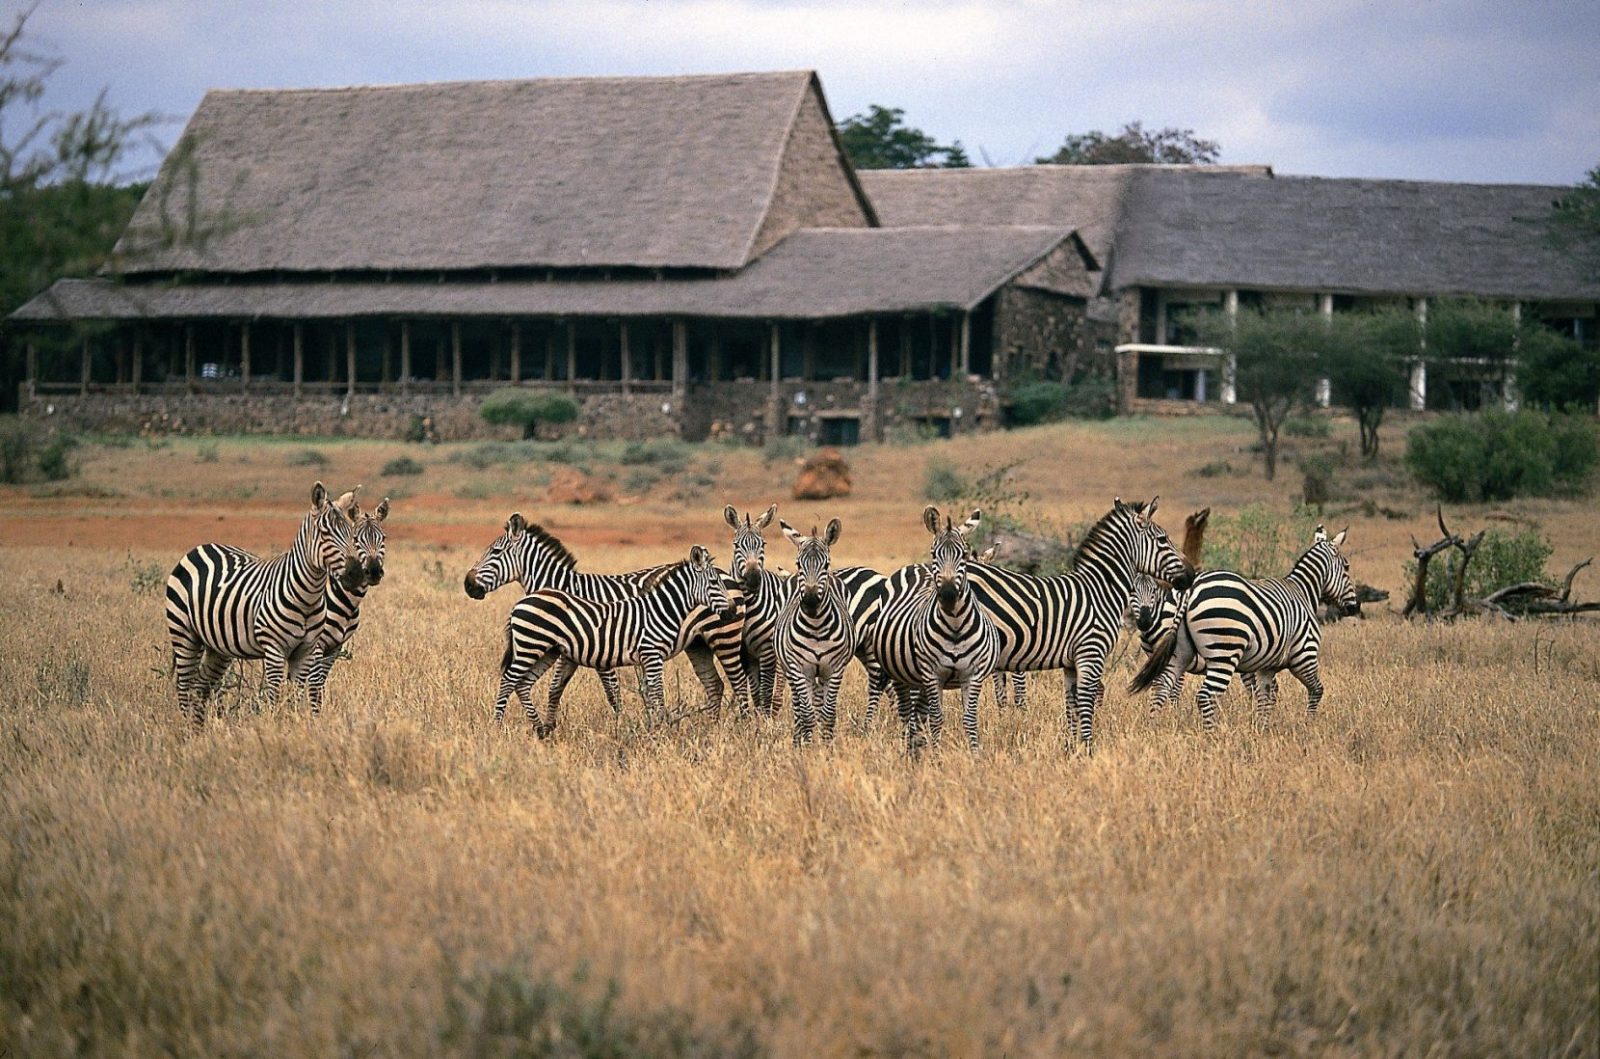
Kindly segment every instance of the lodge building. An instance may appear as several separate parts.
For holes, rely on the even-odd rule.
[[[796,434],[843,444],[913,428],[949,433],[1001,425],[1009,379],[1115,377],[1122,409],[1232,401],[1228,366],[1183,333],[1183,307],[1285,302],[1327,312],[1401,298],[1424,314],[1430,299],[1471,295],[1527,306],[1593,344],[1600,280],[1549,240],[1546,221],[1559,188],[1279,177],[1266,167],[1125,166],[856,172],[842,150],[816,74],[802,73],[571,79],[208,93],[134,215],[104,278],[59,281],[11,317],[28,338],[21,408],[81,428],[401,435],[425,415],[442,437],[491,436],[475,412],[484,393],[508,385],[561,388],[580,400],[584,433],[621,437]],[[1463,402],[1467,391],[1429,382],[1419,361],[1411,377],[1417,407]]]

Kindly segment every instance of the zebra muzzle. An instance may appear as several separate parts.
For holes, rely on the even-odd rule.
[[[480,600],[484,599],[487,593],[482,584],[478,581],[473,572],[469,571],[464,578],[464,591],[471,599]]]

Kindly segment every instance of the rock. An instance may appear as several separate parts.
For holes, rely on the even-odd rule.
[[[609,484],[596,479],[573,467],[560,467],[553,470],[550,484],[547,491],[547,500],[551,503],[582,505],[608,502],[613,498]]]
[[[803,500],[819,500],[848,495],[852,491],[848,464],[837,448],[822,448],[801,463],[801,469],[793,488],[793,498]]]

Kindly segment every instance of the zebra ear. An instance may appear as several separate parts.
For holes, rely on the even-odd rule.
[[[386,520],[389,510],[390,499],[386,496],[378,505],[373,514],[375,520],[381,522]]]
[[[805,538],[784,520],[780,520],[779,524],[785,536],[798,547]]]
[[[754,528],[758,530],[766,528],[771,522],[777,511],[777,504],[773,503],[759,519],[754,523]]]
[[[939,527],[939,513],[937,508],[932,505],[928,505],[925,509],[922,516],[923,525],[931,533],[936,535],[940,532]]]
[[[993,561],[998,553],[1000,546],[998,540],[976,555],[978,560],[985,563],[989,563]]]
[[[1331,539],[1332,544],[1336,549],[1342,547],[1346,538],[1348,531],[1348,526]]]
[[[1159,494],[1151,499],[1144,509],[1144,517],[1148,520],[1153,520],[1159,503]]]
[[[1314,543],[1318,543],[1328,540],[1324,526],[1319,523],[1315,528],[1313,537]]]
[[[726,505],[723,511],[725,522],[736,531],[740,529],[739,519],[737,510],[731,505]]]
[[[688,560],[692,565],[701,566],[709,564],[710,560],[709,552],[703,547],[699,545],[692,545],[689,551]]]
[[[519,537],[525,533],[527,529],[527,523],[524,517],[518,512],[514,512],[509,518],[505,525],[506,532],[515,537]]]
[[[359,513],[359,506],[356,500],[355,490],[351,490],[339,496],[335,503],[347,519],[353,520]]]
[[[842,531],[842,524],[840,519],[835,517],[828,523],[823,542],[831,548],[839,539]]]
[[[314,510],[319,510],[326,504],[328,495],[326,487],[319,481],[315,483],[311,492],[311,504]]]
[[[974,509],[966,521],[958,527],[956,527],[957,531],[961,537],[966,538],[977,528],[981,521],[981,509]]]

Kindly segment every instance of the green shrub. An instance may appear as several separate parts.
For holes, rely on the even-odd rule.
[[[522,426],[524,439],[534,439],[539,423],[556,424],[570,422],[577,418],[580,408],[573,398],[560,393],[511,387],[497,390],[487,396],[480,407],[480,416],[490,424]]]
[[[952,464],[942,460],[930,460],[925,470],[923,494],[926,500],[936,503],[952,503],[965,497],[970,492],[970,484],[956,469]]]
[[[1311,545],[1313,532],[1319,520],[1315,513],[1304,507],[1298,507],[1287,515],[1279,514],[1264,504],[1256,503],[1242,508],[1233,515],[1215,514],[1210,519],[1201,565],[1206,568],[1230,570],[1251,578],[1280,577],[1287,573],[1296,558]]]
[[[9,415],[0,418],[0,483],[21,484],[37,477],[49,481],[59,481],[72,477],[78,471],[67,455],[77,444],[76,439],[63,433],[52,437],[42,425],[23,417]]]
[[[197,463],[217,463],[220,458],[220,449],[216,443],[209,442],[198,445],[196,452]]]
[[[789,462],[809,451],[810,445],[804,438],[791,435],[778,435],[767,439],[763,446],[763,463],[769,465],[780,462]]]
[[[1231,475],[1235,472],[1230,462],[1223,460],[1209,462],[1189,472],[1193,475],[1204,478],[1222,477]]]
[[[907,447],[928,443],[939,438],[938,430],[931,424],[923,420],[902,419],[884,429],[884,443],[892,447]]]
[[[402,456],[386,463],[381,470],[381,474],[386,477],[405,476],[415,476],[424,473],[425,466],[419,462],[407,456]]]
[[[44,446],[39,452],[36,464],[41,475],[48,481],[62,481],[76,474],[77,469],[68,458],[68,453],[74,444],[63,438],[56,438]]]
[[[1064,407],[1064,414],[1070,418],[1093,419],[1110,419],[1116,414],[1117,402],[1117,392],[1115,383],[1112,379],[1100,376],[1085,376],[1068,387]]]
[[[1283,427],[1283,433],[1292,437],[1309,438],[1327,438],[1331,432],[1331,427],[1328,421],[1322,418],[1301,417],[1287,419]]]
[[[620,464],[634,466],[659,466],[665,473],[676,474],[687,468],[690,458],[688,447],[682,442],[669,439],[652,441],[633,441],[626,444],[619,458]]]
[[[1011,387],[1007,394],[1007,424],[1014,426],[1028,426],[1070,418],[1104,419],[1115,413],[1116,391],[1113,381],[1096,376],[1086,376],[1072,384],[1036,379],[1022,380]]]
[[[1594,425],[1580,416],[1550,416],[1526,409],[1517,413],[1491,412],[1450,416],[1415,427],[1408,436],[1406,461],[1414,476],[1448,502],[1460,503],[1507,500],[1519,496],[1542,496],[1581,490],[1600,453]]]
[[[329,463],[329,458],[319,449],[306,448],[291,452],[287,458],[288,465],[296,467],[323,467]]]
[[[1554,583],[1544,568],[1553,550],[1548,540],[1534,528],[1511,533],[1492,527],[1485,534],[1466,569],[1464,596],[1469,599],[1482,598],[1501,588],[1524,582]],[[1430,564],[1425,590],[1429,609],[1436,610],[1449,606],[1453,601],[1455,574],[1461,554],[1453,548],[1438,555]],[[1407,581],[1413,580],[1416,572],[1415,561],[1406,564]]]
[[[1302,473],[1302,502],[1305,506],[1320,509],[1332,499],[1334,488],[1335,460],[1331,455],[1323,454],[1302,459],[1299,466]]]

